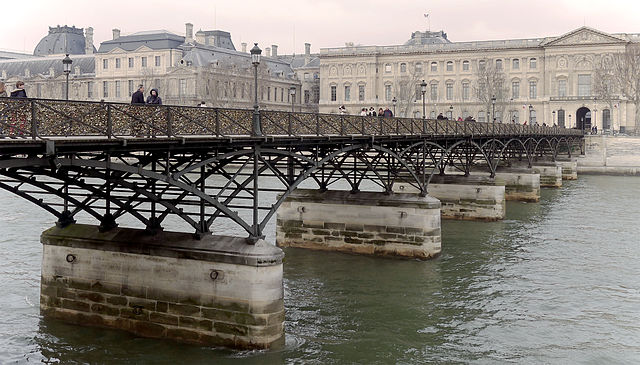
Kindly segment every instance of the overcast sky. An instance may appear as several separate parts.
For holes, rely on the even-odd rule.
[[[392,45],[405,43],[413,31],[427,29],[429,24],[424,14],[428,12],[431,30],[444,30],[452,41],[528,38],[560,35],[584,25],[596,28],[609,33],[640,33],[640,0],[440,0],[429,1],[407,0],[191,0],[116,0],[96,1],[74,0],[29,0],[17,1],[1,0],[3,17],[0,27],[0,49],[7,50],[32,52],[39,40],[47,34],[48,26],[65,25],[94,28],[94,43],[97,49],[100,42],[111,39],[111,29],[118,28],[125,34],[146,30],[165,29],[184,36],[185,22],[193,22],[195,31],[218,29],[230,32],[236,48],[240,49],[240,42],[258,42],[261,49],[277,43],[280,54],[303,53],[305,41],[312,44],[312,52],[318,52],[320,48],[344,46],[345,41],[365,45]]]

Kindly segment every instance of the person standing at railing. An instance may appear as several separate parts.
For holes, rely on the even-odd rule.
[[[383,113],[383,116],[386,117],[393,117],[393,114],[391,110],[387,107],[386,107]]]
[[[157,88],[156,90],[154,87],[150,92],[150,95],[147,97],[146,104],[151,104],[162,105],[162,99],[159,97]]]
[[[17,134],[19,135],[23,135],[25,130],[26,124],[26,114],[19,109],[11,113],[13,114],[10,120],[11,128],[10,126],[9,132],[12,136],[15,132],[14,127],[18,129]],[[13,98],[27,98],[26,90],[25,92],[24,87],[24,81],[17,81],[15,90],[11,92],[10,97]]]
[[[16,83],[16,89],[13,91],[12,91],[10,96],[13,98],[27,98],[27,95],[25,90],[24,89],[24,83],[23,81],[19,81],[17,82]]]
[[[140,84],[137,91],[132,94],[131,104],[145,104],[144,95],[144,85]]]

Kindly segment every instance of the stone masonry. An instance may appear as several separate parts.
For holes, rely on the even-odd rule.
[[[263,241],[250,245],[242,238],[218,236],[210,236],[196,242],[188,234],[164,232],[152,237],[137,229],[117,228],[101,234],[96,226],[75,224],[62,229],[55,227],[44,232],[41,239],[44,246],[41,285],[41,311],[43,315],[76,324],[125,330],[144,337],[163,338],[199,345],[265,349],[283,342],[284,314],[282,271],[282,250]]]
[[[422,197],[417,194],[390,194],[367,192],[331,191],[303,190],[299,189],[287,198],[278,210],[276,243],[281,247],[297,247],[321,250],[348,252],[360,254],[426,259],[437,256],[441,250],[440,203],[430,196]]]

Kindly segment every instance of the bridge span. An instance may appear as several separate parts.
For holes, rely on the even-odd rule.
[[[457,210],[450,216],[467,219],[469,209],[451,208],[465,199],[460,194],[472,194],[474,202],[492,200],[497,219],[504,215],[505,181],[500,175],[516,173],[517,182],[538,175],[538,189],[546,168],[557,170],[556,160],[569,160],[584,149],[580,130],[512,124],[261,111],[215,108],[133,105],[116,103],[0,98],[0,186],[54,214],[58,225],[43,234],[42,313],[76,323],[121,328],[145,336],[175,339],[192,343],[265,348],[283,339],[282,250],[264,243],[264,227],[278,214],[278,245],[344,250],[352,252],[424,258],[436,256],[440,251],[440,215],[447,209]],[[217,236],[211,227],[220,219],[232,220],[238,228],[238,237]],[[163,223],[171,215],[184,221],[185,232],[164,232]],[[126,214],[140,222],[140,229],[118,227],[118,221]],[[461,179],[473,182],[459,191],[441,187]],[[77,217],[91,217],[96,225],[76,224]],[[296,190],[302,183],[314,185],[314,192]],[[349,192],[335,192],[334,186],[347,183]],[[377,189],[363,189],[364,181]],[[453,193],[456,203],[445,203]]]

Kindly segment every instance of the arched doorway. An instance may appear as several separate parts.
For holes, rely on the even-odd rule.
[[[590,131],[591,127],[591,110],[585,107],[580,107],[576,112],[576,128],[579,129],[586,131]]]

